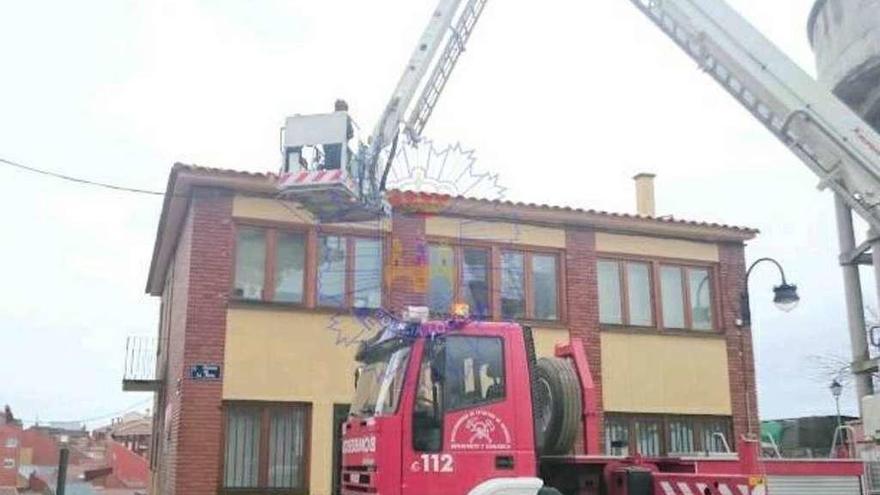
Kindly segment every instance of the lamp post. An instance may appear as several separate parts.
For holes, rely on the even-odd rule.
[[[791,312],[798,304],[800,299],[797,293],[797,286],[787,282],[782,266],[775,260],[768,257],[758,259],[752,263],[746,273],[744,288],[740,296],[741,304],[740,310],[741,316],[736,323],[740,327],[751,326],[751,316],[749,295],[748,288],[748,280],[753,269],[759,264],[763,262],[771,262],[778,268],[781,278],[781,284],[773,288],[774,296],[773,300],[777,308],[785,312]]]

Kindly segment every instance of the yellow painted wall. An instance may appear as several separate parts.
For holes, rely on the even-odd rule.
[[[659,335],[645,335],[604,332],[601,336],[603,395],[605,411],[613,412],[662,413],[681,414],[731,415],[731,407],[726,346],[724,339]]]
[[[427,235],[486,241],[529,245],[556,248],[565,248],[565,231],[561,229],[556,229],[529,225],[500,222],[491,222],[445,217],[433,216],[426,219],[426,231]]]
[[[314,216],[304,209],[298,203],[267,198],[239,195],[235,195],[233,202],[233,216],[237,218],[257,219],[280,222],[307,224],[312,224],[316,222]],[[353,223],[333,223],[334,227],[390,230],[390,221],[376,221]]]
[[[32,465],[33,461],[33,448],[28,448],[22,447],[19,452],[19,465]]]
[[[536,353],[538,357],[553,357],[556,344],[565,344],[569,342],[569,333],[567,328],[543,328],[533,327],[533,337],[535,345]]]
[[[349,403],[353,393],[355,342],[362,338],[361,327],[354,319],[347,317],[336,319],[331,314],[300,311],[234,308],[228,310],[223,387],[223,399],[228,400],[292,401],[312,403],[312,417],[310,494],[330,494],[333,438],[332,414],[333,404]]]
[[[717,262],[719,257],[717,244],[672,239],[612,234],[596,232],[596,248],[597,252],[618,253],[647,256],[673,258]]]

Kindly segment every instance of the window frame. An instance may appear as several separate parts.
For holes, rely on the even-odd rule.
[[[439,236],[427,236],[427,246],[443,245],[453,248],[453,257],[455,278],[453,282],[453,301],[464,301],[463,282],[463,263],[464,249],[483,249],[488,251],[488,286],[490,307],[487,319],[502,320],[501,295],[502,254],[507,251],[524,255],[524,274],[523,278],[525,303],[525,315],[520,321],[538,323],[555,326],[565,325],[567,321],[566,292],[565,278],[566,273],[564,249],[540,246],[526,245],[474,240],[463,240]],[[534,297],[532,284],[533,274],[532,258],[536,255],[554,257],[556,261],[557,309],[558,319],[538,319],[534,317]],[[436,314],[441,317],[446,314]]]
[[[222,402],[221,437],[221,449],[219,462],[220,466],[218,481],[218,493],[225,495],[242,494],[242,493],[268,495],[282,493],[289,495],[307,495],[310,491],[310,484],[313,408],[312,403],[305,402],[248,401],[228,400]],[[271,416],[272,411],[279,409],[301,409],[303,414],[303,461],[301,467],[303,471],[302,487],[287,488],[269,487],[269,464]],[[257,471],[258,487],[225,487],[226,472],[225,459],[228,413],[229,409],[234,407],[249,408],[259,410],[260,426],[260,441],[258,447]]]
[[[627,448],[630,456],[637,452],[638,440],[636,425],[638,421],[655,423],[660,425],[658,450],[660,456],[666,456],[674,454],[700,454],[707,451],[703,443],[705,430],[714,424],[724,423],[726,439],[733,453],[736,449],[735,442],[731,442],[734,427],[732,416],[716,415],[657,414],[643,413],[606,412],[604,422],[609,423],[613,422],[624,427],[627,432],[628,443]],[[693,452],[670,452],[669,448],[672,443],[670,424],[676,421],[687,422],[692,428],[694,448]],[[607,436],[607,426],[603,426],[603,439]],[[607,445],[603,448],[606,453],[610,452],[611,446]]]
[[[285,307],[328,310],[375,309],[377,308],[354,308],[355,239],[378,240],[381,251],[380,296],[380,308],[388,303],[388,289],[386,279],[386,268],[388,264],[390,237],[388,231],[376,232],[363,229],[331,227],[253,219],[236,218],[233,224],[233,235],[231,255],[230,302],[245,304],[267,304]],[[239,229],[262,229],[265,237],[265,255],[263,289],[262,299],[253,299],[237,296],[235,292],[236,281],[235,276],[238,258],[237,245]],[[275,273],[277,262],[278,233],[298,234],[304,237],[304,255],[303,298],[301,302],[275,301]],[[319,239],[321,235],[342,237],[345,241],[346,259],[344,301],[342,305],[318,304],[318,261]]]
[[[718,262],[654,257],[647,257],[610,253],[601,253],[597,256],[596,263],[604,261],[618,264],[622,323],[609,323],[599,322],[601,329],[612,329],[654,330],[666,333],[704,334],[709,335],[722,333],[722,321],[720,317],[722,311],[719,291]],[[625,267],[629,263],[639,263],[648,264],[652,315],[652,325],[643,326],[630,324],[627,271]],[[684,328],[665,326],[663,315],[662,284],[661,267],[672,267],[681,269],[682,282],[681,286],[684,317]],[[711,328],[694,329],[691,314],[688,276],[691,270],[704,270],[708,273],[710,293]],[[600,289],[597,282],[597,294]]]
[[[443,392],[444,396],[442,400],[444,421],[447,414],[496,404],[506,400],[509,390],[505,344],[505,340],[498,336],[484,335],[486,336],[474,335],[450,335],[444,338],[447,346],[450,340],[459,339],[492,339],[498,342],[500,345],[503,380],[502,378],[503,393],[501,397],[490,400],[482,400],[480,403],[463,405],[453,408],[447,406],[449,393],[448,386],[448,382],[443,384]],[[445,347],[443,356],[444,360],[448,359],[447,351],[448,347]],[[444,367],[448,366],[448,362],[444,362]]]

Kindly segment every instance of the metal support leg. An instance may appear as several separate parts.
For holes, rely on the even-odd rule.
[[[846,304],[847,316],[853,363],[869,359],[869,352],[864,317],[864,309],[858,264],[848,264],[842,266]],[[835,194],[835,202],[839,239],[839,246],[842,254],[852,252],[856,247],[851,210],[839,196]],[[873,394],[873,385],[871,375],[867,374],[855,374],[855,380],[856,390],[859,401],[859,409],[861,413],[861,398]],[[875,250],[875,260],[878,255]]]

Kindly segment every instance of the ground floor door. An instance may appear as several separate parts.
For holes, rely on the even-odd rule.
[[[333,495],[341,495],[341,481],[340,477],[341,469],[341,431],[342,423],[347,419],[350,408],[350,404],[334,404],[333,409],[333,416],[332,420],[333,428],[333,447],[332,470],[332,477]]]

